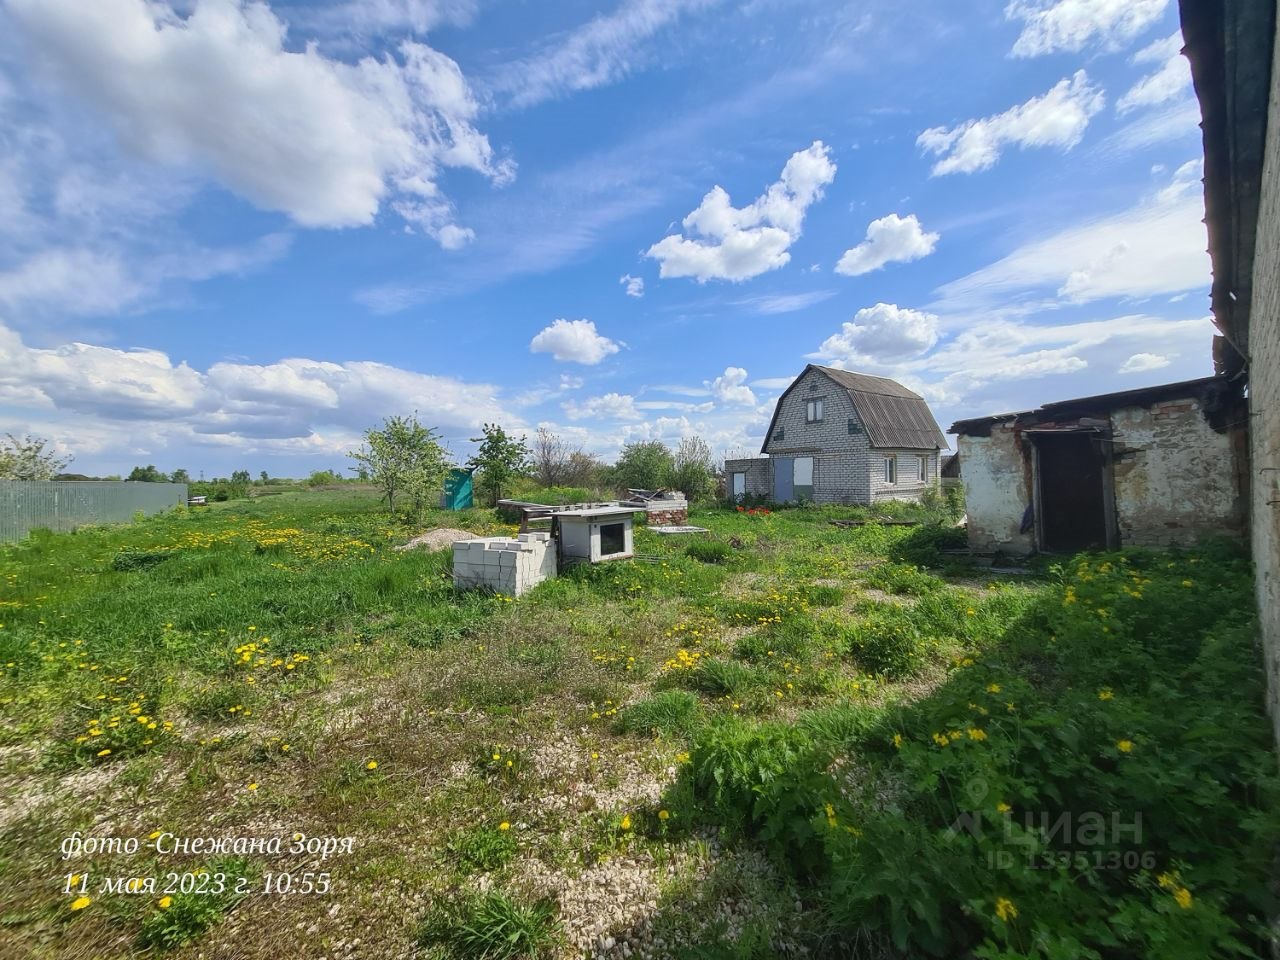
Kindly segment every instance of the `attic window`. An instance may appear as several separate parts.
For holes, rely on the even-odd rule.
[[[780,426],[773,435],[772,439],[775,441],[782,441],[785,437],[784,428]]]
[[[806,408],[806,422],[810,423],[821,422],[823,418],[823,399],[815,399],[807,401]]]
[[[857,420],[851,417],[848,421],[848,435],[857,435],[862,433],[861,427]]]

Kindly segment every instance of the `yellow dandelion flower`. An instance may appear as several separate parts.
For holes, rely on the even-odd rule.
[[[658,810],[658,817],[661,821],[665,821],[669,819],[670,815],[669,811],[665,809]]]
[[[1010,805],[1002,801],[1003,802],[998,803],[996,808],[999,813],[1004,814],[1009,812],[1013,809]]]
[[[1101,701],[1107,701],[1113,699],[1114,694],[1110,687],[1105,687],[1098,691],[1098,699]]]
[[[97,753],[97,757],[105,757],[111,754],[112,751],[109,749],[103,749]]]
[[[1116,746],[1119,751],[1126,754],[1131,752],[1134,745],[1132,741],[1128,739],[1122,739],[1116,742]]]
[[[71,902],[70,909],[73,911],[78,911],[83,909],[90,905],[92,901],[88,896],[82,896]]]
[[[162,910],[167,910],[171,905],[173,900],[172,896],[166,895],[157,902],[157,906]]]
[[[247,784],[247,789],[251,791],[256,791],[258,788],[258,784],[255,782]]]
[[[506,832],[510,830],[510,823],[507,821],[503,821],[498,825],[498,829],[503,832]]]
[[[998,897],[995,904],[995,910],[997,918],[1003,922],[1006,922],[1017,917],[1018,913],[1017,909],[1013,902],[1007,898],[1003,897]]]
[[[897,748],[901,748],[903,741],[903,736],[899,733],[895,733],[893,737],[893,745]]]
[[[1182,909],[1190,909],[1193,902],[1193,898],[1191,892],[1185,887],[1180,887],[1173,894],[1175,900]]]
[[[622,819],[620,825],[622,830],[629,831],[632,827],[632,822],[629,814],[625,814]]]

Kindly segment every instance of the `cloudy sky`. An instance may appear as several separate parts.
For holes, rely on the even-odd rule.
[[[1198,116],[1171,0],[742,0],[558,0],[355,0],[320,3],[225,0],[0,0],[0,430],[53,436],[87,473],[116,472],[142,462],[216,475],[241,467],[286,476],[339,465],[365,425],[415,409],[463,457],[483,421],[529,431],[543,424],[610,458],[625,441],[701,434],[718,452],[757,449],[779,390],[810,360],[893,377],[922,392],[940,422],[1211,373]]]

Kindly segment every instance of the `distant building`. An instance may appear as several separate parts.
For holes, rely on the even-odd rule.
[[[938,483],[939,453],[948,445],[924,399],[893,380],[810,364],[779,398],[759,457],[725,461],[726,487],[731,498],[757,497],[781,503],[804,501],[819,503],[868,504],[885,499],[915,499]]]
[[[1200,379],[1047,404],[1034,410],[963,420],[954,424],[966,495],[969,542],[974,550],[1017,554],[1189,543],[1208,533],[1242,537],[1247,513],[1247,409],[1239,385],[1222,376]]]

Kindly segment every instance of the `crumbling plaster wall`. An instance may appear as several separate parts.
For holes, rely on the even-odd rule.
[[[1268,686],[1268,706],[1277,740],[1280,744],[1280,66],[1273,66],[1254,262],[1249,339],[1249,379],[1251,530],[1256,588]],[[1280,31],[1276,32],[1274,64],[1280,65]]]
[[[994,424],[988,437],[960,435],[956,445],[960,454],[968,517],[969,545],[978,552],[999,551],[1012,554],[1030,554],[1035,548],[1034,531],[1020,532],[1025,511],[1031,500],[1028,469],[1020,437],[1008,424]]]
[[[1141,407],[1127,407],[1111,412],[1114,488],[1116,521],[1121,545],[1163,547],[1172,543],[1189,544],[1205,534],[1241,535],[1242,531],[1242,507],[1237,470],[1237,456],[1230,433],[1215,431],[1206,420],[1199,400],[1184,398]]]

